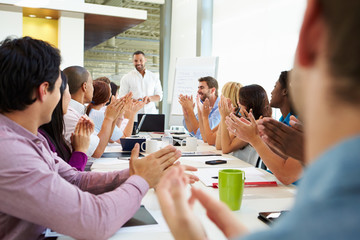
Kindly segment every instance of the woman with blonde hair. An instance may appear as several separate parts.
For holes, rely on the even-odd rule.
[[[211,109],[209,106],[209,101],[205,100],[202,104],[198,99],[197,101],[198,112],[199,120],[199,126],[203,141],[208,143],[210,145],[215,145],[217,133],[219,126],[219,125],[212,129],[210,128],[209,117],[209,116]],[[228,98],[236,109],[238,108],[237,104],[239,99],[239,94],[238,96],[239,91],[242,86],[240,83],[234,82],[227,82],[223,87],[221,93],[222,96]]]

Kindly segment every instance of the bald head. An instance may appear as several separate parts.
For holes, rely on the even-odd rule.
[[[69,88],[70,94],[75,94],[80,89],[83,84],[87,82],[89,77],[89,73],[85,68],[78,66],[71,66],[67,68],[63,70],[63,71],[67,77],[68,81]]]

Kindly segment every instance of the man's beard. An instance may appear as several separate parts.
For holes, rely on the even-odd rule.
[[[136,65],[135,68],[139,71],[143,71],[144,69],[144,65]]]
[[[203,103],[208,97],[210,100],[210,94],[208,93],[203,93],[202,95],[198,95],[200,96],[200,99]]]

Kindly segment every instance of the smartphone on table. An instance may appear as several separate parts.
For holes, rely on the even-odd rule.
[[[225,164],[228,162],[225,160],[208,160],[210,161],[205,161],[205,164],[212,165]]]

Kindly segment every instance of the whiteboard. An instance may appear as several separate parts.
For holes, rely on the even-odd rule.
[[[209,76],[216,78],[217,76],[218,57],[194,57],[190,58],[177,58],[175,69],[175,75],[173,92],[172,96],[171,113],[170,119],[174,115],[183,115],[182,108],[178,100],[180,94],[187,95],[193,95],[194,103],[196,98],[198,86],[198,79],[202,77]]]

